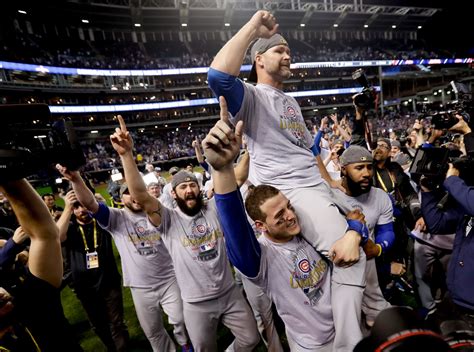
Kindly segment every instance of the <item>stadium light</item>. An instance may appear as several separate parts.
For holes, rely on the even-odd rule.
[[[141,24],[137,23],[135,23],[134,26],[137,27],[141,27]]]
[[[420,25],[416,28],[421,29],[422,29],[422,26]]]
[[[332,25],[334,26],[333,27],[337,28],[338,26],[338,24],[336,23]]]
[[[23,14],[27,14],[27,12],[23,10],[18,10],[18,13]]]
[[[396,25],[392,25],[392,28],[395,29],[398,27]]]
[[[98,132],[98,130],[93,130],[89,133],[93,134],[97,134]]]
[[[87,24],[89,23],[89,20],[85,19],[82,19],[81,22]]]
[[[370,26],[368,24],[364,24],[364,28],[368,28]]]
[[[230,27],[230,23],[225,23],[224,26],[226,27]]]
[[[186,27],[189,25],[186,23],[182,23],[181,25],[182,27]]]
[[[301,27],[305,27],[305,23],[301,23],[300,26]]]

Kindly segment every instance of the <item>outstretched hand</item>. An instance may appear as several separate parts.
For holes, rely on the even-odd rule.
[[[220,111],[220,119],[210,131],[202,143],[203,150],[206,157],[206,161],[216,170],[219,170],[229,166],[233,167],[233,162],[239,153],[242,140],[243,122],[239,121],[235,127],[235,132],[232,128],[232,126],[229,120],[229,115],[225,97],[219,97]]]
[[[118,119],[120,126],[116,128],[114,133],[110,136],[110,140],[113,147],[119,155],[124,155],[132,152],[133,148],[133,141],[131,136],[127,129],[126,125],[122,116],[118,114]]]

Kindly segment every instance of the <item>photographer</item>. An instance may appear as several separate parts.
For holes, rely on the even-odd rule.
[[[442,189],[429,189],[427,185],[422,182],[422,211],[428,228],[432,234],[452,233],[456,232],[451,260],[448,268],[447,283],[452,302],[448,298],[441,304],[437,312],[438,318],[442,320],[453,319],[460,319],[469,324],[470,328],[474,330],[474,287],[471,283],[474,276],[474,242],[472,229],[474,212],[474,187],[466,185],[473,180],[461,179],[459,170],[454,166],[450,164],[443,187],[454,201],[447,201],[442,208],[439,203],[443,195]],[[460,115],[455,116],[460,120],[449,130],[463,133],[468,156],[474,154],[474,137],[470,128]]]

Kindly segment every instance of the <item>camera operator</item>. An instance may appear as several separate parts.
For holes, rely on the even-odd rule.
[[[471,283],[474,276],[474,233],[472,229],[474,220],[474,187],[468,185],[473,180],[463,180],[458,169],[450,163],[443,185],[443,187],[455,202],[447,201],[442,208],[439,203],[443,195],[442,189],[429,189],[427,185],[422,182],[422,198],[421,209],[428,228],[432,234],[439,234],[456,232],[451,260],[448,267],[447,280],[448,289],[451,297],[444,300],[438,309],[436,318],[441,320],[454,319],[460,319],[469,324],[470,329],[474,331],[474,287]],[[460,120],[449,130],[463,133],[468,156],[474,154],[474,137],[470,128],[460,115],[455,116]]]

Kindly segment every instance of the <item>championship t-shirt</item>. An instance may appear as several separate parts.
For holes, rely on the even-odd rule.
[[[251,161],[249,173],[249,181],[255,185],[265,184],[274,186],[282,190],[298,187],[308,187],[316,185],[322,182],[315,158],[310,148],[313,144],[313,139],[305,124],[299,105],[294,98],[287,95],[282,91],[265,84],[252,85],[244,83],[244,98],[240,110],[231,120],[235,124],[241,119],[244,123],[244,132],[247,137],[248,148]]]
[[[162,207],[162,222],[158,229],[163,235],[163,239],[173,259],[178,284],[180,288],[183,301],[188,302],[199,302],[219,297],[233,287],[234,283],[230,265],[228,260],[222,231],[218,220],[215,201],[211,199],[197,215],[191,217],[182,212],[178,207],[171,209]]]
[[[277,310],[285,325],[287,334],[306,349],[310,350],[333,340],[335,334],[331,301],[331,285],[330,268],[328,262],[307,242],[302,237],[298,236],[285,243],[276,243],[261,235],[258,240],[261,246],[261,261],[259,275],[255,278],[248,278],[262,288],[275,304]]]
[[[121,209],[109,208],[110,213],[108,224],[103,224],[105,229],[111,233],[121,257],[124,286],[146,288],[160,284],[174,278],[175,275],[172,261],[168,252],[162,241],[161,234],[149,221],[145,212],[135,213],[127,209]]]

